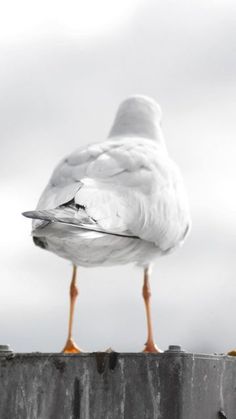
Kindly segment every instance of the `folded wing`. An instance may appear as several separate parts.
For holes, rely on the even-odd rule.
[[[41,228],[48,215],[48,222],[60,222],[76,224],[85,228],[106,232],[112,234],[136,236],[154,243],[159,247],[164,250],[174,247],[185,235],[189,225],[188,207],[182,180],[178,170],[167,154],[166,149],[151,140],[139,138],[126,138],[122,137],[96,144],[74,152],[59,164],[53,173],[49,183],[42,195],[37,208],[38,214],[34,213],[33,228]]]

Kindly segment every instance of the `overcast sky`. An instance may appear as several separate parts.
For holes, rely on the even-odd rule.
[[[232,320],[236,314],[235,256],[236,218],[235,178],[236,134],[235,104],[236,100],[236,49],[235,2],[230,0],[152,1],[99,1],[99,9],[94,2],[72,2],[41,1],[40,6],[27,0],[20,2],[13,0],[5,3],[0,11],[0,189],[1,193],[0,226],[1,289],[0,298],[0,344],[9,343],[15,351],[58,351],[63,347],[67,332],[68,310],[68,293],[72,267],[69,262],[33,246],[30,234],[30,221],[21,216],[21,211],[34,209],[38,199],[54,167],[62,157],[81,145],[105,139],[119,103],[130,94],[146,94],[156,99],[163,110],[163,129],[170,154],[181,168],[188,191],[193,222],[192,232],[182,249],[167,257],[157,260],[152,279],[154,324],[157,345],[165,350],[169,344],[180,344],[188,351],[224,352],[236,346],[235,324]],[[79,268],[79,284],[81,291],[76,309],[75,336],[79,345],[86,350],[103,350],[110,346],[118,351],[137,351],[143,348],[146,336],[144,309],[141,294],[143,272],[132,266],[92,269]]]

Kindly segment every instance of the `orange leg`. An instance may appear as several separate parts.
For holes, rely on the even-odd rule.
[[[144,348],[143,352],[147,352],[158,353],[162,352],[156,345],[154,341],[151,314],[150,297],[151,299],[151,290],[149,280],[149,269],[145,267],[144,274],[143,295],[145,306],[147,322],[147,341]]]
[[[65,347],[64,347],[62,352],[67,353],[80,353],[81,349],[76,345],[72,337],[72,330],[74,314],[74,310],[77,297],[79,293],[78,286],[77,288],[76,281],[76,276],[77,268],[74,264],[73,267],[73,273],[70,288],[70,304],[69,321],[68,334],[68,338]]]

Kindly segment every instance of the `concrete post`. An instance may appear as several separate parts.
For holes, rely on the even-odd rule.
[[[30,354],[15,354],[5,351],[0,354],[0,419],[7,419],[189,419],[236,419],[236,358],[227,356],[213,356],[181,352],[179,347],[172,347],[162,354],[124,353],[92,353],[75,355],[47,354],[36,353]]]

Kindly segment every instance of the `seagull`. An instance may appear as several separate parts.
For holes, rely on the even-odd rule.
[[[161,128],[162,111],[154,99],[141,95],[135,95],[124,100],[119,107],[113,124],[107,139],[78,149],[61,161],[53,172],[48,184],[42,194],[35,211],[26,211],[23,215],[33,219],[32,235],[35,245],[52,252],[72,262],[73,270],[70,288],[70,302],[68,336],[63,353],[80,353],[81,350],[74,341],[72,332],[75,305],[79,291],[77,284],[77,267],[112,266],[133,263],[143,269],[144,276],[142,292],[145,306],[147,326],[147,339],[143,352],[161,353],[154,340],[151,312],[151,298],[150,277],[153,264],[159,256],[166,255],[182,245],[189,232],[191,223],[187,196],[181,174],[177,166],[169,156]]]

